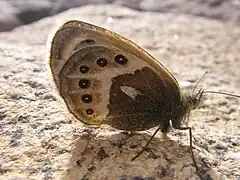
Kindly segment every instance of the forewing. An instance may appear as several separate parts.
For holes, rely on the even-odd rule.
[[[78,119],[87,124],[109,124],[119,129],[128,129],[121,124],[131,120],[130,124],[138,121],[141,122],[153,119],[158,111],[162,109],[163,97],[167,100],[170,96],[177,101],[180,99],[180,93],[178,85],[175,79],[163,65],[157,61],[144,50],[132,42],[117,34],[99,27],[79,21],[72,21],[65,23],[55,34],[51,46],[50,65],[54,80],[61,95],[65,101],[69,109]],[[97,63],[101,58],[107,61],[107,65]],[[119,63],[115,58],[120,56],[122,58]],[[134,128],[141,130],[141,125]],[[149,126],[153,126],[155,122],[149,124]],[[142,116],[136,115],[142,113]],[[125,62],[121,61],[125,58]]]

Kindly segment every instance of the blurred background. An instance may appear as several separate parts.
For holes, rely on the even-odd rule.
[[[226,22],[240,24],[240,0],[0,0],[0,32],[9,31],[17,27],[22,25],[31,23],[45,17],[53,15],[71,8],[74,8],[90,4],[115,4],[120,5],[141,11],[151,11],[167,13],[173,13],[190,14]]]

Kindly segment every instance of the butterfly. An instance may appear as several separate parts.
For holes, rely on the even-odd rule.
[[[154,135],[160,130],[164,133],[168,132],[171,126],[176,129],[183,130],[188,130],[190,135],[190,148],[193,161],[196,168],[197,166],[192,149],[192,136],[191,127],[183,126],[188,120],[191,111],[197,108],[204,93],[217,93],[200,89],[198,92],[191,95],[182,93],[177,80],[163,64],[135,43],[120,35],[111,31],[95,25],[80,21],[72,20],[63,24],[55,33],[51,43],[50,54],[50,66],[53,78],[60,95],[64,100],[70,112],[78,119],[82,122],[88,125],[96,125],[107,124],[117,129],[128,131],[143,131],[153,127],[159,126],[145,147],[149,144]],[[144,149],[136,156],[133,159],[137,158]]]

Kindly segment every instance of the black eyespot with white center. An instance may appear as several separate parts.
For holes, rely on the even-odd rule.
[[[97,58],[96,64],[101,67],[103,67],[107,66],[108,62],[107,59],[103,58],[99,58],[98,60]]]
[[[91,115],[94,114],[94,110],[90,108],[88,108],[87,110],[86,108],[86,113],[87,115]]]
[[[118,55],[116,55],[114,59],[116,63],[120,64],[121,65],[126,65],[128,61],[128,59],[124,56],[120,54]]]
[[[83,74],[87,73],[89,71],[89,67],[85,65],[81,65],[79,68],[79,71]]]
[[[90,87],[90,80],[86,79],[82,79],[80,80],[79,81],[79,86],[81,89],[85,89],[89,87]]]
[[[92,101],[92,96],[88,94],[84,94],[83,96],[82,94],[81,100],[85,103],[91,103]]]

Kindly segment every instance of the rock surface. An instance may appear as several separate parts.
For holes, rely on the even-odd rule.
[[[15,27],[33,22],[45,17],[50,16],[68,9],[86,5],[89,4],[116,4],[121,5],[142,11],[151,11],[162,12],[191,14],[219,20],[234,23],[240,23],[240,0],[195,0],[188,1],[190,0],[160,0],[162,1],[156,0],[43,0],[39,1],[31,0],[16,0],[12,1],[6,0],[0,0],[0,8],[1,12],[0,19],[0,32],[5,31],[11,30]]]
[[[240,28],[233,25],[228,25],[212,20],[208,20],[191,16],[144,12],[140,12],[117,6],[96,6],[90,5],[80,8],[71,10],[52,17],[46,18],[30,25],[20,27],[8,33],[0,33],[1,42],[0,47],[0,69],[1,73],[0,78],[1,87],[0,92],[0,179],[123,179],[201,179],[230,179],[235,180],[240,177],[239,169],[240,165],[239,153],[240,149],[240,114],[239,99],[213,94],[205,95],[199,109],[193,112],[188,125],[193,127],[193,135],[197,141],[194,144],[194,151],[199,167],[205,171],[201,173],[196,173],[189,152],[189,137],[187,132],[172,130],[165,140],[159,132],[149,146],[148,150],[134,161],[130,160],[146,143],[153,133],[154,129],[129,135],[108,126],[95,127],[85,126],[74,118],[68,111],[63,101],[59,96],[54,86],[48,65],[46,42],[49,34],[53,28],[63,20],[77,19],[90,22],[118,32],[135,41],[155,56],[172,71],[182,86],[193,87],[204,73],[205,71],[209,72],[198,88],[202,87],[207,90],[226,91],[232,93],[239,94],[240,84],[240,40]]]

